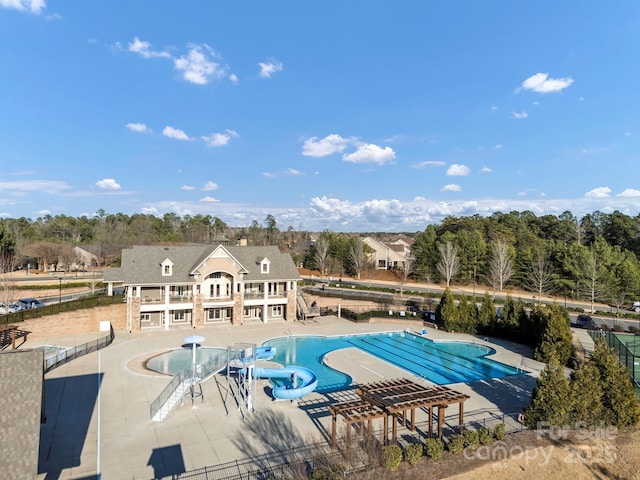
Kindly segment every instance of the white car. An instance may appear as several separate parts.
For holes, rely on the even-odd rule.
[[[23,308],[20,304],[14,303],[10,303],[12,304],[0,304],[0,314],[5,315],[3,314],[8,314],[17,312],[18,311],[23,310]]]
[[[635,303],[634,301],[631,307],[631,310],[635,311],[640,313],[640,301],[636,301]]]

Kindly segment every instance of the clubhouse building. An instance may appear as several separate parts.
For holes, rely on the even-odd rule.
[[[115,286],[124,287],[126,306],[126,326],[129,331],[138,331],[151,328],[166,329],[181,327],[201,328],[206,325],[224,323],[239,325],[249,322],[267,322],[271,320],[283,320],[291,322],[296,319],[297,283],[301,278],[290,255],[281,253],[277,246],[188,245],[184,246],[137,246],[123,250],[121,267],[104,270],[104,280],[111,295]]]

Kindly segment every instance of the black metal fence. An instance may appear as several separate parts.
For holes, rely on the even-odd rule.
[[[345,478],[351,473],[363,470],[377,464],[375,453],[376,448],[354,442],[349,446],[340,441],[337,449],[331,449],[328,443],[315,443],[292,449],[205,467],[166,477],[159,479],[186,480],[240,480],[293,479],[307,478],[311,472],[317,469],[326,469],[334,472],[339,471]],[[506,414],[483,411],[475,418],[465,423],[462,428],[476,430],[483,428],[494,428],[499,424],[505,424],[505,434],[517,433],[526,429],[520,420],[521,413]],[[426,425],[418,423],[417,432],[407,435],[403,434],[399,439],[401,446],[423,440],[421,432],[427,432]],[[445,437],[459,432],[459,425],[446,425],[443,431]],[[372,438],[380,438],[383,434],[382,430],[372,431]]]
[[[620,363],[626,367],[638,395],[640,397],[640,355],[637,354],[640,352],[640,336],[632,334],[617,333],[598,329],[592,329],[588,331],[594,341],[601,339],[615,352]]]
[[[110,325],[110,330],[109,334],[96,340],[86,343],[82,345],[70,348],[50,356],[44,360],[44,372],[46,373],[61,365],[62,365],[72,360],[104,348],[112,343],[115,337],[113,328]]]
[[[108,296],[104,294],[79,298],[75,300],[51,304],[37,308],[21,310],[17,312],[0,316],[0,325],[21,322],[25,320],[61,313],[84,309],[93,308],[101,306],[106,306],[123,302],[123,295]]]

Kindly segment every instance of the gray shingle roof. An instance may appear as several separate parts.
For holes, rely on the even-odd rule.
[[[301,278],[289,254],[282,254],[276,246],[246,246],[191,245],[187,246],[136,246],[122,251],[122,260],[121,267],[104,270],[104,281],[122,282],[126,285],[147,284],[164,284],[195,283],[195,278],[191,274],[216,248],[223,248],[247,270],[244,281],[265,280],[297,280]],[[172,277],[162,276],[161,263],[168,259],[173,263]],[[260,274],[260,260],[265,258],[270,261],[269,274]]]

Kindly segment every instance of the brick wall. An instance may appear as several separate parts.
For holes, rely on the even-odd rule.
[[[61,336],[79,333],[99,332],[100,321],[109,320],[115,331],[122,331],[126,330],[126,303],[80,310],[26,320],[17,324],[19,329],[28,331],[30,333],[28,338],[41,338],[55,336]]]

